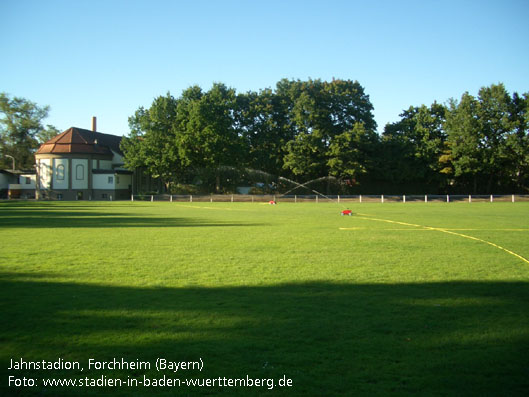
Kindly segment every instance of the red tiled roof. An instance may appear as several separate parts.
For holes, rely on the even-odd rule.
[[[72,127],[41,145],[36,154],[63,154],[67,153],[86,154],[95,154],[112,155],[112,151],[122,154],[119,146],[121,137],[78,128]]]

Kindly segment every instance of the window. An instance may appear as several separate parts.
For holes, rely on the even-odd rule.
[[[57,198],[58,200],[62,200],[63,199],[63,195],[61,194],[57,194]]]
[[[76,166],[76,179],[79,180],[84,180],[84,166],[80,164]]]
[[[65,168],[63,164],[59,164],[56,168],[56,172],[57,180],[64,180],[65,176]]]
[[[101,196],[103,200],[104,199],[108,198],[107,194],[105,193],[104,192]]]
[[[25,177],[25,184],[27,185],[31,184],[31,178],[29,177]]]
[[[108,179],[108,184],[113,184],[114,181],[113,176],[109,176]]]
[[[116,184],[119,184],[120,183],[120,179],[119,176],[116,176]]]

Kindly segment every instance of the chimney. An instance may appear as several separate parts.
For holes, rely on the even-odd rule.
[[[97,131],[97,120],[95,116],[93,117],[92,118],[92,131],[95,132]]]

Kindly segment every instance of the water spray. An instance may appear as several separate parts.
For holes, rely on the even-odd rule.
[[[336,180],[336,178],[330,176],[326,176],[311,180],[302,184],[289,179],[284,177],[279,177],[278,179],[286,181],[293,184],[297,185],[297,186],[289,190],[282,195],[285,195],[300,187],[304,187],[304,188],[308,189],[314,193],[325,198],[334,203],[342,206],[343,207],[339,201],[330,197],[307,186],[312,183],[315,182],[327,179],[332,179]],[[351,216],[353,215],[352,211],[348,208],[342,210],[341,213],[342,216],[346,215]]]
[[[300,187],[304,187],[308,189],[314,193],[327,199],[337,204],[341,204],[337,200],[330,197],[307,186],[308,184],[322,180],[327,179],[337,179],[329,176],[317,178],[301,184],[284,177],[280,176],[278,179],[284,180],[291,183],[298,185],[297,186],[283,194],[284,195],[285,195]]]
[[[299,188],[303,188],[307,189],[318,196],[320,196],[336,204],[343,206],[337,199],[334,199],[308,186],[310,184],[324,180],[328,180],[331,179],[336,181],[337,179],[332,176],[326,176],[313,179],[309,181],[303,183],[299,183],[288,178],[281,176],[277,176],[264,171],[247,168],[242,168],[243,171],[250,175],[252,174],[257,175],[265,178],[269,180],[271,179],[273,180],[284,181],[291,184],[295,186],[281,195],[284,196]],[[235,167],[227,166],[223,166],[219,169],[232,171],[241,170]],[[351,216],[353,212],[349,209],[344,209],[340,215],[347,215]],[[274,200],[273,204],[277,203]],[[268,203],[272,205],[272,202]]]
[[[305,187],[315,193],[324,197],[328,197],[321,193],[307,187],[307,185],[308,185],[312,183],[327,179],[331,179],[336,180],[336,178],[334,177],[329,176],[326,176],[318,178],[309,181],[302,184],[300,184],[287,178],[281,177],[279,177],[279,179],[288,180],[286,181],[299,185],[282,194],[285,195],[300,187]]]

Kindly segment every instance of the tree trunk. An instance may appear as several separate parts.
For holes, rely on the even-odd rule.
[[[492,194],[492,186],[494,178],[494,174],[491,174],[489,177],[487,184],[487,194]]]

